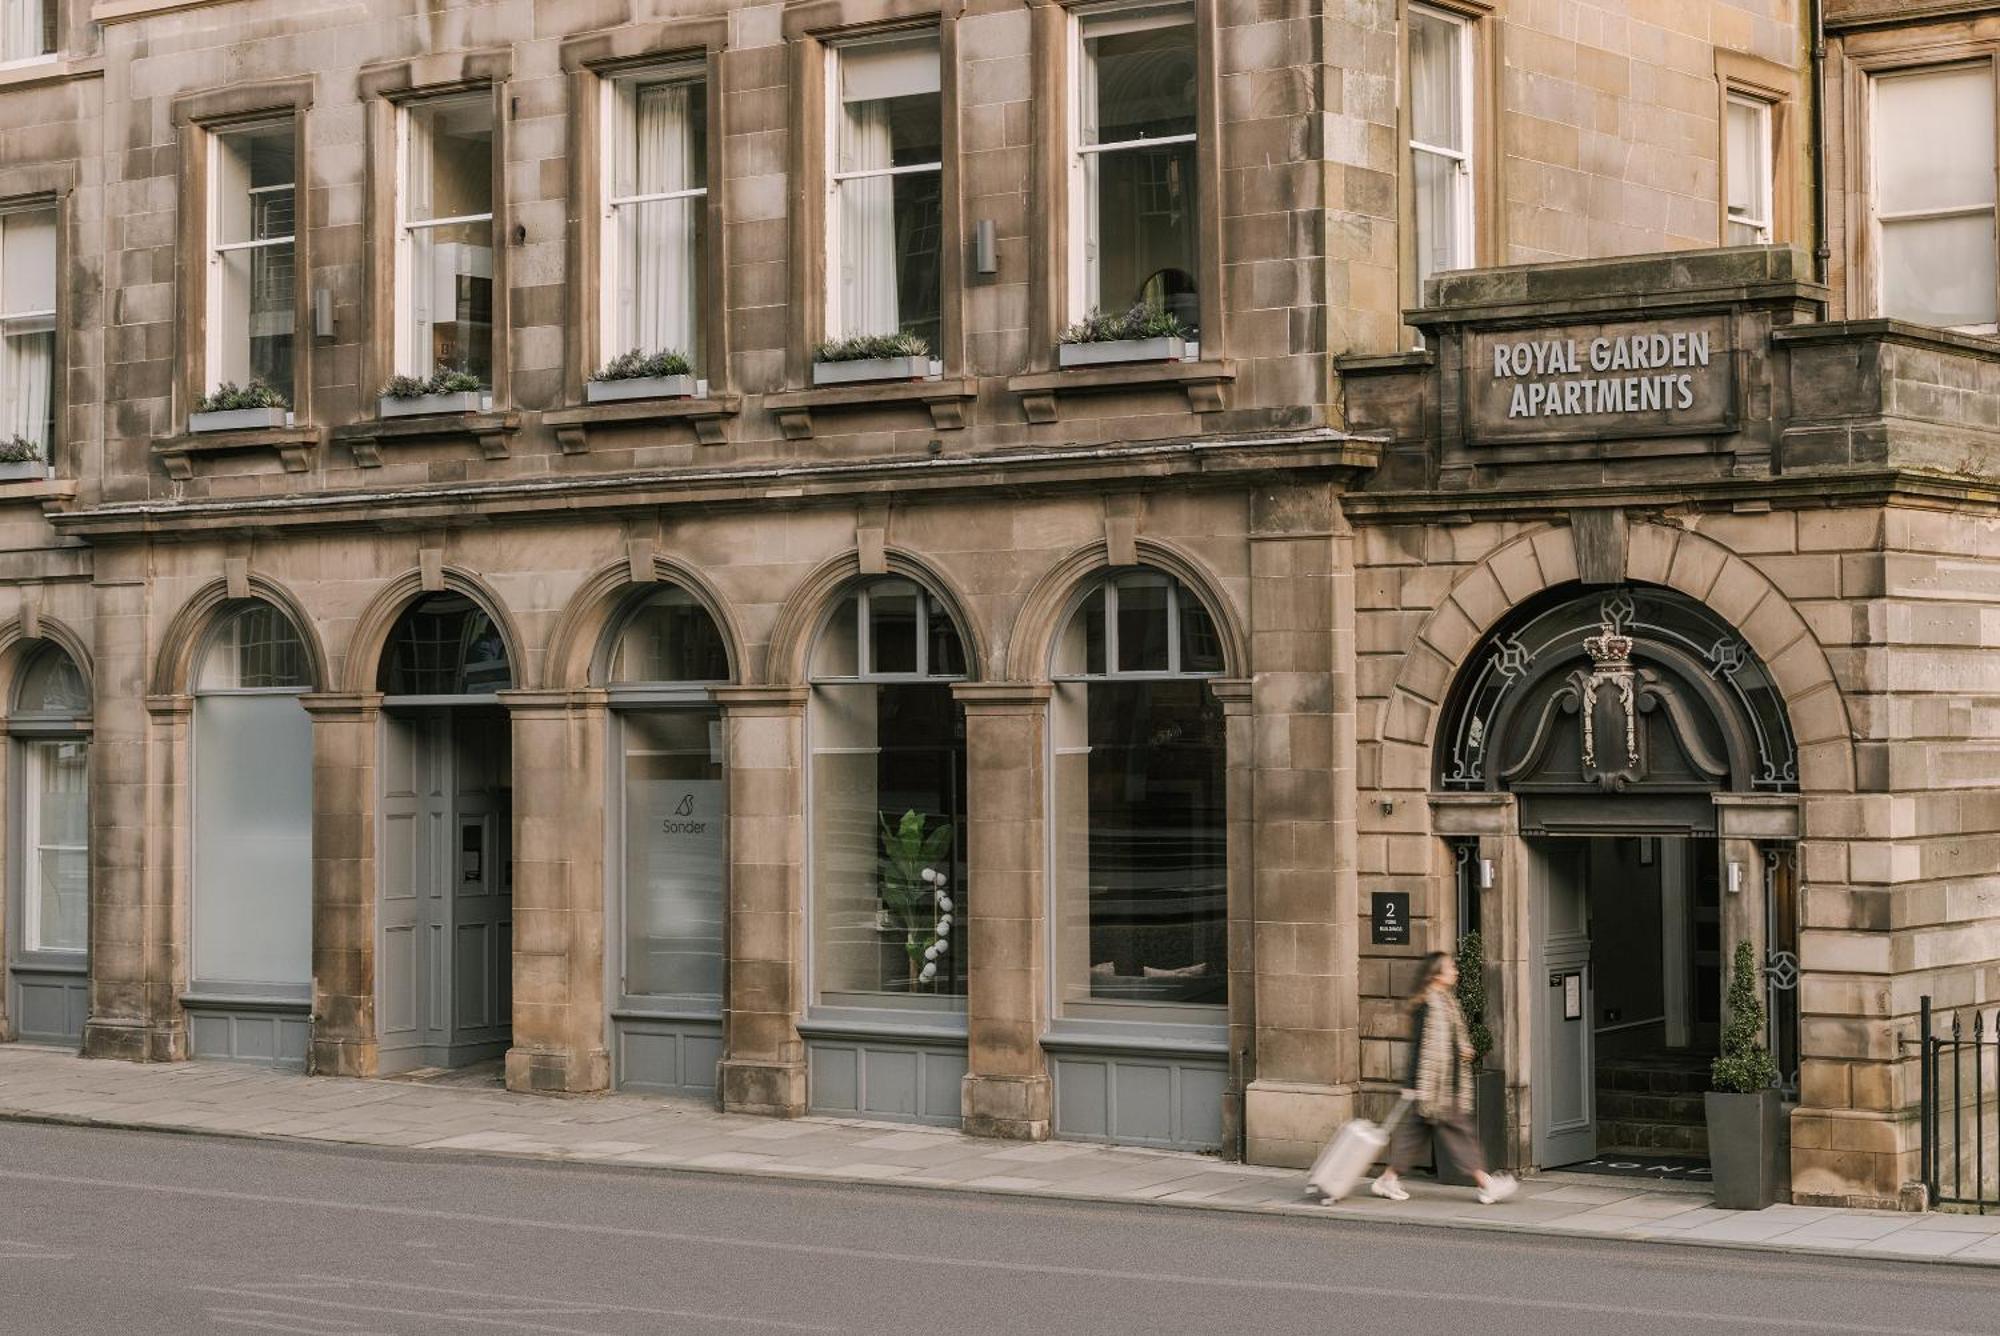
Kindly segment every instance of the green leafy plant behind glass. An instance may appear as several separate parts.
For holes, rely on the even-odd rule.
[[[1483,939],[1477,930],[1465,934],[1458,941],[1456,959],[1458,978],[1455,994],[1465,1020],[1474,1052],[1472,1065],[1477,1067],[1493,1046],[1493,1036],[1484,1019],[1487,1002],[1484,974]]]
[[[946,888],[955,831],[951,823],[942,821],[932,825],[925,815],[911,808],[893,826],[886,814],[879,814],[882,836],[880,894],[892,930],[899,934],[908,960],[908,975],[912,989],[936,976],[934,967],[927,978],[924,971],[949,949],[953,905]]]
[[[1712,1088],[1721,1093],[1755,1093],[1774,1086],[1778,1078],[1777,1066],[1762,1042],[1766,1016],[1759,995],[1761,972],[1757,966],[1754,945],[1747,940],[1737,943],[1728,995],[1728,1016],[1722,1039],[1722,1052],[1712,1063]]]

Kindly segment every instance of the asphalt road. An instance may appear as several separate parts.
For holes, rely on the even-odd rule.
[[[429,1336],[433,1333],[971,1333],[1425,1333],[1968,1333],[2000,1332],[2000,1275],[1960,1268],[1832,1260],[1173,1209],[1067,1204],[899,1189],[808,1184],[11,1124],[0,1124],[0,1335],[125,1336],[271,1332],[334,1336]]]

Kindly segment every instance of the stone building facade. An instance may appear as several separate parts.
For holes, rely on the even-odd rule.
[[[1990,81],[2000,9],[1826,3],[1827,57],[1790,0],[1072,4],[1065,0],[491,0],[306,9],[276,0],[6,0],[0,59],[0,323],[9,335],[6,431],[45,448],[0,487],[0,692],[9,720],[5,1031],[114,1058],[236,1057],[355,1076],[500,1058],[518,1090],[655,1090],[783,1116],[822,1111],[948,1123],[1000,1137],[1094,1136],[1300,1163],[1336,1124],[1393,1097],[1416,963],[1476,924],[1485,938],[1504,1158],[1527,1168],[1620,1150],[1613,1061],[1684,1068],[1711,1048],[1727,948],[1753,941],[1771,977],[1797,1199],[1888,1202],[1915,1173],[1915,1006],[1990,1001],[1995,783],[1990,752],[1992,321],[1907,279],[1905,224],[1992,228],[1990,188],[1879,213],[1874,128]],[[645,385],[597,378],[625,351],[674,353]],[[1070,328],[1136,304],[1140,328]],[[1945,84],[1874,84],[1937,63]]]

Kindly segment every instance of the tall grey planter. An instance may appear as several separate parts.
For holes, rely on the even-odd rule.
[[[1474,1106],[1473,1121],[1485,1170],[1493,1172],[1502,1167],[1508,1152],[1506,1130],[1506,1075],[1503,1071],[1481,1067],[1475,1070]],[[1440,1183],[1456,1186],[1474,1186],[1477,1180],[1435,1151],[1433,1161]]]
[[[1723,1209],[1760,1210],[1777,1202],[1787,1179],[1780,1092],[1773,1089],[1750,1093],[1707,1092],[1705,1102],[1715,1205]]]

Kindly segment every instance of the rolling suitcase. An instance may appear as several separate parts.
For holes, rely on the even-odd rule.
[[[1407,1112],[1409,1100],[1401,1100],[1381,1126],[1362,1118],[1353,1119],[1339,1130],[1318,1157],[1308,1176],[1307,1189],[1332,1203],[1350,1194],[1357,1182],[1383,1153],[1395,1128]]]

